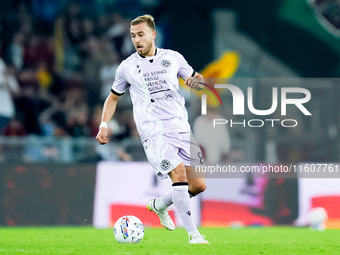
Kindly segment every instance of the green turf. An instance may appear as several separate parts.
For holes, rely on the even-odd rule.
[[[16,228],[0,228],[0,254],[89,254],[93,255],[108,254],[112,255],[129,254],[221,254],[314,254],[340,254],[340,230],[335,230],[329,229],[323,232],[313,231],[307,228],[278,227],[264,228],[257,227],[237,229],[221,228],[204,228],[200,229],[201,233],[205,235],[210,243],[209,245],[189,245],[186,233],[184,229],[177,229],[172,232],[162,229],[157,229],[146,228],[144,238],[140,244],[119,244],[114,240],[112,229],[96,229],[89,227],[36,227]]]

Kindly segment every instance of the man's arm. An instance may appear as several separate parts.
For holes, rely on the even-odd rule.
[[[194,88],[202,86],[198,83],[200,82],[203,82],[203,76],[197,72],[195,72],[194,76],[190,76],[185,79],[185,84],[190,88]]]
[[[99,131],[96,137],[96,141],[97,139],[100,144],[106,144],[108,141],[108,139],[107,134],[108,136],[107,128],[107,124],[106,127],[105,126],[105,122],[106,124],[110,121],[113,116],[115,112],[117,103],[119,99],[119,96],[115,95],[114,93],[110,93],[108,97],[106,99],[103,108],[101,122],[103,123],[104,121],[104,126],[101,124]]]

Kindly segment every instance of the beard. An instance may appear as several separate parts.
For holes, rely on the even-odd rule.
[[[149,55],[151,52],[150,53],[152,46],[152,42],[149,43],[144,46],[142,51],[137,53],[141,54],[140,55],[144,57]],[[152,53],[151,55],[153,55]],[[137,50],[137,47],[136,48]]]

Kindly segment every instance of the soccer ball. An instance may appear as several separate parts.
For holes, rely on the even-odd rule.
[[[124,216],[120,218],[119,218],[115,224],[113,230],[115,239],[120,243],[138,243],[143,239],[144,235],[144,226],[142,223],[137,217],[133,216]]]
[[[325,230],[325,221],[329,218],[325,209],[321,207],[317,207],[310,210],[308,214],[308,220],[309,226],[313,229],[321,231]]]

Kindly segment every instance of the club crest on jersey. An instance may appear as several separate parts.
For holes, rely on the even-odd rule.
[[[169,160],[165,159],[161,161],[161,168],[164,170],[168,170],[169,169],[171,164]]]
[[[171,62],[168,60],[165,59],[161,61],[161,65],[166,68],[170,67],[171,66]]]

